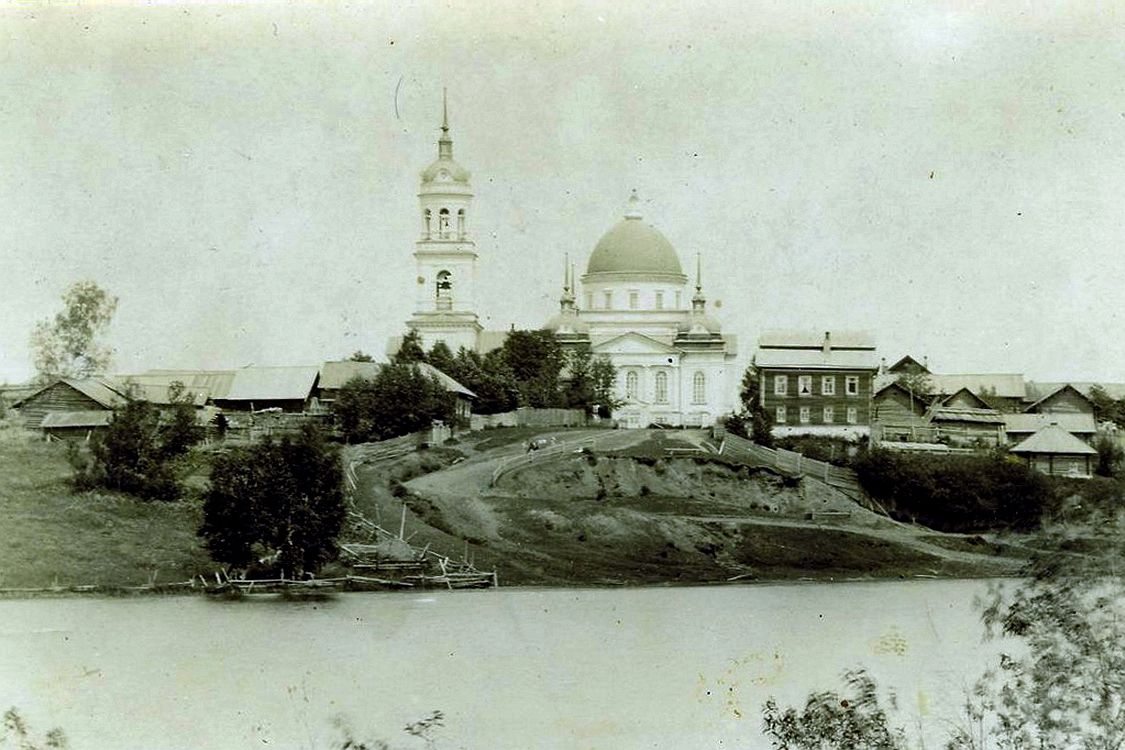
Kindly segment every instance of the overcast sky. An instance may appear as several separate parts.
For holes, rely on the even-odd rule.
[[[693,2],[679,9],[621,0],[611,3],[518,2],[334,4],[298,7],[276,4],[60,8],[25,4],[0,11],[0,382],[30,375],[29,333],[73,281],[91,278],[121,298],[110,336],[119,370],[313,363],[362,349],[378,355],[412,312],[418,173],[435,156],[443,85],[448,87],[455,157],[473,173],[482,316],[487,327],[539,327],[556,311],[565,253],[582,268],[597,239],[621,216],[630,188],[640,191],[645,216],[677,247],[686,268],[702,252],[706,293],[746,356],[762,328],[870,329],[884,357],[927,356],[937,371],[1024,372],[1033,378],[1125,380],[1125,211],[1125,7],[1089,3]]]

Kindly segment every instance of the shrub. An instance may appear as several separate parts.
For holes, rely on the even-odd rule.
[[[1046,478],[1021,464],[998,455],[948,456],[912,455],[882,450],[874,450],[856,457],[854,466],[860,481],[866,491],[886,506],[892,515],[902,520],[916,521],[941,531],[972,532],[1000,529],[1028,530],[1037,527],[1050,498],[1050,487]]]

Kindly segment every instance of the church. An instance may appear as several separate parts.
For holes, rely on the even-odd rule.
[[[739,375],[735,366],[735,339],[723,333],[719,322],[708,313],[702,280],[702,259],[696,256],[692,288],[675,249],[660,231],[643,220],[635,191],[623,218],[601,237],[590,252],[584,273],[576,279],[573,267],[566,265],[558,312],[544,324],[565,348],[589,347],[595,355],[608,357],[616,369],[618,406],[612,415],[624,426],[708,426],[734,409]],[[476,291],[479,258],[470,231],[473,192],[469,172],[454,160],[447,110],[444,106],[437,159],[422,171],[419,194],[421,229],[414,251],[417,273],[414,313],[406,325],[418,334],[427,349],[442,340],[455,352],[462,346],[482,353],[502,345],[506,331],[485,331],[479,322]]]

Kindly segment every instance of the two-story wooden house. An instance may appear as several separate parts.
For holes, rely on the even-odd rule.
[[[872,416],[873,381],[878,368],[874,338],[865,332],[826,332],[822,334],[806,332],[769,331],[761,334],[754,360],[759,379],[761,403],[774,418],[774,435],[814,434],[856,438],[869,436]]]

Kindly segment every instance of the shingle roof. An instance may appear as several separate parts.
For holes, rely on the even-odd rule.
[[[181,370],[153,369],[137,375],[123,376],[140,384],[169,386],[175,382],[181,382],[190,393],[205,393],[209,399],[220,399],[225,398],[233,383],[235,370]]]
[[[1099,383],[1087,381],[1080,382],[1072,381],[1068,382],[1027,382],[1028,396],[1033,399],[1040,400],[1069,385],[1088,397],[1092,387],[1096,385],[1102,387],[1111,398],[1118,399],[1125,398],[1125,383],[1113,383],[1109,382]]]
[[[962,389],[967,389],[977,395],[988,393],[997,397],[1025,399],[1027,394],[1024,378],[1022,374],[1006,373],[987,373],[983,374],[931,374],[929,378],[936,393],[940,395],[950,395]]]
[[[357,377],[368,379],[373,379],[382,365],[374,362],[360,362],[349,360],[342,361],[329,361],[321,364],[319,385],[320,389],[337,390],[349,381]]]
[[[1009,450],[1013,453],[1031,453],[1077,455],[1096,455],[1097,451],[1058,425],[1048,425]]]
[[[12,407],[19,407],[34,397],[59,383],[63,383],[85,395],[107,409],[112,409],[127,402],[126,391],[120,386],[107,379],[97,378],[80,379],[76,378],[62,378],[52,382],[29,393],[13,403]]]
[[[1054,423],[1071,433],[1091,434],[1096,432],[1096,425],[1093,415],[1082,413],[1015,413],[1002,415],[1008,433],[1034,433]]]
[[[958,407],[937,407],[931,410],[932,420],[987,423],[994,424],[1003,424],[1004,420],[1001,414],[995,410],[989,409]]]
[[[842,350],[834,348],[827,352],[819,348],[813,349],[781,349],[759,348],[754,356],[754,364],[759,367],[786,367],[816,369],[848,369],[873,370],[877,368],[877,364],[874,350]]]
[[[433,366],[427,363],[419,363],[419,366],[425,374],[436,377],[441,384],[445,387],[447,391],[461,394],[472,398],[476,398],[476,394],[445,373]]]

